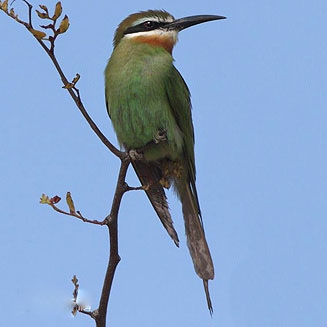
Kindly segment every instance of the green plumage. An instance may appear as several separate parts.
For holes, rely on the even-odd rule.
[[[183,150],[183,132],[186,128],[182,126],[188,121],[181,121],[179,125],[170,101],[175,101],[170,82],[174,81],[182,92],[181,102],[184,108],[189,112],[189,96],[187,88],[181,77],[172,64],[173,59],[169,53],[162,48],[151,46],[141,43],[135,43],[132,48],[129,40],[122,40],[115,50],[108,64],[106,71],[106,94],[109,111],[119,142],[129,149],[137,149],[153,141],[159,130],[166,130],[171,159],[175,159]],[[158,157],[161,154],[158,146]]]
[[[167,19],[173,20],[172,16],[165,12],[149,11],[131,15],[118,26],[114,42],[115,47],[105,71],[105,92],[108,111],[120,144],[128,151],[136,151],[142,157],[132,161],[133,166],[142,184],[151,203],[169,234],[177,246],[179,242],[169,211],[166,196],[163,187],[169,187],[172,182],[176,192],[182,203],[182,207],[188,246],[197,274],[203,279],[208,303],[209,310],[213,311],[208,290],[208,280],[214,278],[214,269],[209,249],[204,234],[198,198],[195,183],[194,136],[191,112],[190,94],[187,86],[182,77],[173,64],[173,59],[170,52],[165,47],[149,42],[140,42],[132,38],[124,37],[124,31],[132,26],[134,21],[140,24],[149,16],[155,17],[155,22]]]

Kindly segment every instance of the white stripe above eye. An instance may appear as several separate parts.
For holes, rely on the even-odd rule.
[[[147,21],[161,22],[165,22],[170,23],[174,20],[172,16],[169,16],[164,19],[161,18],[156,16],[150,16],[146,17],[143,17],[135,21],[131,26],[135,26],[143,23]]]

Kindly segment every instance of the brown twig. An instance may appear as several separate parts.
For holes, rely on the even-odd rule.
[[[14,13],[13,7],[10,11],[8,8],[8,2],[6,8],[2,5],[0,9],[6,13],[10,17],[17,21],[18,23],[23,25],[34,37],[50,58],[62,80],[63,86],[68,92],[93,131],[99,138],[106,147],[115,155],[121,159],[124,157],[124,152],[118,150],[105,136],[97,126],[86,110],[82,102],[79,90],[76,87],[76,83],[69,82],[57,60],[54,53],[54,43],[58,35],[62,34],[55,29],[55,21],[49,25],[54,32],[54,36],[51,36],[47,39],[45,38],[46,34],[38,30],[34,30],[32,22],[32,11],[33,7],[27,0],[22,0],[27,4],[28,8],[28,14],[29,20],[30,21],[26,22],[18,18],[18,15]],[[45,41],[50,41],[50,48],[46,45]],[[73,85],[69,87],[72,83]],[[45,35],[39,34],[41,33]]]
[[[82,216],[82,215],[79,211],[73,212],[68,212],[64,211],[52,204],[51,203],[51,207],[56,211],[62,214],[71,216],[81,220],[84,222],[92,224],[100,225],[104,225],[106,224],[106,220],[101,221],[88,219]]]
[[[94,319],[97,327],[105,327],[106,323],[107,311],[110,294],[115,273],[117,266],[120,261],[120,258],[118,250],[118,215],[120,206],[124,193],[132,189],[140,189],[138,188],[132,188],[127,185],[125,181],[127,172],[130,162],[129,154],[125,153],[121,160],[121,164],[118,177],[110,214],[101,222],[94,220],[89,220],[83,217],[82,216],[79,211],[65,212],[57,207],[52,202],[54,198],[58,203],[60,198],[56,196],[56,197],[50,199],[46,196],[44,194],[42,203],[47,203],[55,210],[66,215],[69,215],[90,223],[102,225],[106,225],[108,228],[110,244],[109,258],[101,295],[98,308],[92,311],[85,310],[85,308],[77,303],[77,297],[79,285],[76,276],[72,280],[75,286],[73,300],[74,305],[72,313],[75,315],[77,311],[87,315]],[[72,204],[67,204],[72,208],[75,206]],[[69,193],[70,202],[72,200]]]
[[[79,90],[75,87],[71,88],[66,88],[78,108],[88,123],[91,128],[99,138],[106,147],[115,155],[120,158],[123,158],[124,152],[118,150],[105,136],[97,126],[86,110],[82,102]],[[69,82],[62,70],[55,56],[44,43],[42,40],[37,39],[38,42],[46,52],[50,58],[59,74],[64,85],[64,86],[70,83]]]
[[[49,29],[53,31],[54,35],[47,38],[45,32],[34,29],[32,23],[32,5],[26,0],[22,0],[28,5],[28,22],[19,19],[13,8],[8,11],[8,0],[0,3],[0,9],[12,18],[29,30],[50,58],[56,69],[63,83],[63,87],[67,90],[78,108],[92,129],[106,147],[116,156],[121,160],[120,168],[110,213],[103,221],[90,220],[82,216],[80,212],[75,210],[73,204],[69,205],[70,213],[60,209],[54,204],[57,202],[46,201],[51,199],[44,199],[46,202],[42,202],[42,197],[40,203],[46,203],[59,213],[75,217],[85,222],[100,225],[106,225],[108,228],[110,243],[109,259],[100,299],[98,309],[91,311],[86,310],[77,304],[77,292],[78,286],[76,278],[76,293],[74,296],[74,301],[75,305],[74,310],[82,313],[88,315],[95,320],[97,327],[105,327],[109,297],[116,269],[120,259],[118,251],[118,214],[122,198],[125,192],[131,190],[142,189],[142,187],[129,187],[125,181],[126,175],[130,162],[130,158],[128,153],[120,151],[110,142],[100,130],[87,112],[82,102],[79,90],[75,87],[79,77],[78,73],[73,81],[69,82],[56,58],[54,51],[55,48],[54,43],[58,35],[66,32],[69,26],[69,21],[66,15],[60,25],[59,29],[55,29],[55,24],[61,13],[62,8],[60,1],[56,5],[55,15],[51,17],[48,14],[48,9],[44,6],[39,6],[45,12],[37,14],[41,18],[52,20],[52,24],[40,27],[46,30]],[[45,41],[50,42],[50,48],[46,45]],[[63,23],[65,23],[61,30]]]
[[[141,190],[143,191],[147,189],[146,186],[141,185],[143,186],[134,187],[127,185],[126,187],[126,191],[137,191]]]

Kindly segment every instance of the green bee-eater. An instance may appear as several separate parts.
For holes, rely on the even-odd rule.
[[[206,15],[193,16],[175,20],[173,16],[165,11],[150,10],[130,15],[121,22],[116,31],[114,39],[114,49],[105,71],[105,92],[107,108],[120,144],[129,152],[132,159],[132,164],[140,180],[151,203],[162,223],[175,243],[179,245],[179,240],[170,215],[164,189],[172,184],[180,200],[181,200],[188,246],[196,272],[203,281],[209,310],[213,312],[208,287],[208,280],[214,278],[214,268],[208,245],[205,238],[195,182],[194,135],[191,112],[191,106],[189,90],[184,80],[173,64],[172,50],[177,40],[178,32],[186,28],[203,22],[226,18],[222,16]]]

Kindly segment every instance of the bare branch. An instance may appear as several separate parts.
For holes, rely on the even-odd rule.
[[[80,92],[76,85],[80,77],[78,73],[70,83],[68,80],[56,58],[54,51],[55,47],[55,41],[58,36],[66,32],[69,26],[69,18],[65,16],[57,30],[56,25],[57,19],[62,15],[62,9],[60,1],[56,5],[55,12],[52,18],[49,14],[48,9],[45,5],[39,5],[43,12],[37,10],[36,12],[40,19],[46,19],[50,20],[50,24],[40,26],[45,32],[34,29],[32,23],[32,5],[26,0],[22,0],[28,5],[28,22],[19,19],[13,8],[8,11],[8,0],[0,2],[0,9],[27,29],[34,37],[50,58],[56,69],[63,83],[63,88],[67,90],[78,108],[92,129],[106,147],[116,156],[120,159],[121,163],[115,191],[111,207],[110,214],[102,221],[88,219],[82,216],[81,212],[76,210],[69,191],[66,196],[66,200],[69,211],[62,210],[55,205],[62,199],[57,196],[50,198],[43,194],[39,202],[50,205],[54,210],[62,214],[74,217],[88,223],[99,225],[106,225],[108,229],[110,244],[109,258],[98,308],[92,311],[88,311],[82,306],[77,303],[77,298],[79,285],[76,276],[71,280],[75,286],[73,294],[73,308],[72,312],[74,315],[78,312],[88,315],[95,320],[97,327],[105,327],[109,298],[116,269],[120,259],[118,251],[118,214],[122,198],[125,192],[133,190],[144,190],[144,187],[129,187],[125,181],[127,172],[130,162],[130,157],[128,153],[120,151],[106,138],[89,115],[82,102]],[[48,31],[54,33],[46,38]],[[45,43],[50,42],[50,47]]]
[[[27,0],[22,0],[27,4],[29,13],[29,21],[27,22],[19,19],[17,14],[15,14],[14,9],[8,10],[8,1],[0,2],[0,9],[13,19],[24,26],[34,37],[50,58],[54,65],[62,81],[64,87],[68,92],[91,128],[107,148],[115,155],[121,159],[124,157],[124,152],[118,150],[105,136],[97,126],[88,113],[83,105],[79,90],[75,86],[77,81],[69,82],[57,60],[54,53],[54,42],[58,36],[66,32],[69,25],[68,17],[66,15],[61,23],[62,30],[61,28],[56,29],[55,26],[56,22],[60,15],[58,17],[55,15],[51,18],[44,17],[44,19],[49,19],[53,22],[49,25],[54,34],[47,39],[45,32],[34,29],[32,23],[32,16],[31,12],[33,7]],[[44,10],[48,17],[49,17],[47,8],[41,4],[40,8]],[[50,42],[50,47],[47,46],[45,42]],[[73,87],[66,87],[72,84],[73,82]],[[44,31],[48,31],[46,27]]]
[[[123,195],[127,190],[125,180],[128,167],[130,163],[130,158],[125,152],[125,157],[121,160],[121,164],[114,196],[110,214],[107,218],[107,224],[109,231],[110,246],[109,261],[103,285],[98,311],[98,315],[95,316],[96,324],[97,327],[106,327],[106,319],[108,303],[113,280],[116,268],[120,260],[120,257],[118,251],[118,214],[121,202]]]
[[[137,191],[141,190],[143,191],[147,189],[147,187],[145,186],[141,186],[143,185],[136,187],[132,187],[128,185],[126,187],[126,191]]]
[[[95,220],[91,220],[84,217],[82,215],[80,212],[81,211],[76,211],[76,213],[72,212],[67,212],[60,209],[53,204],[50,206],[56,211],[62,214],[74,217],[79,219],[83,221],[84,222],[92,224],[100,225],[102,226],[106,224],[106,220],[101,221]]]
[[[85,222],[98,225],[102,225],[102,226],[107,224],[106,219],[102,220],[104,221],[92,220],[88,219],[82,216],[81,212],[77,210],[76,212],[75,210],[73,202],[73,201],[71,197],[70,192],[67,192],[66,199],[67,205],[68,203],[69,212],[61,209],[56,206],[57,203],[60,202],[61,198],[57,195],[51,198],[44,194],[41,195],[40,202],[42,204],[47,204],[51,206],[54,210],[62,214],[74,217],[79,219]]]

